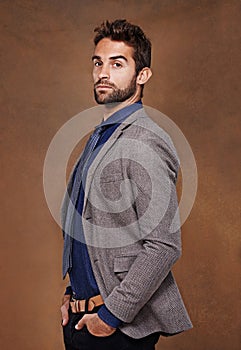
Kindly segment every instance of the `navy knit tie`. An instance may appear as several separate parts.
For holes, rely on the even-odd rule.
[[[104,128],[98,125],[95,130],[89,139],[86,145],[83,153],[74,171],[75,175],[74,176],[74,180],[69,202],[64,226],[64,234],[65,239],[64,239],[63,262],[63,277],[64,279],[67,273],[71,268],[72,266],[72,243],[74,235],[73,228],[73,219],[75,212],[76,208],[82,180],[83,173],[89,159],[96,145],[100,138],[101,134]]]

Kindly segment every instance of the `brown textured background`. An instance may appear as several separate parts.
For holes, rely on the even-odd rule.
[[[52,350],[63,349],[59,312],[60,301],[64,287],[61,277],[62,240],[60,230],[51,217],[45,201],[42,184],[42,170],[46,151],[52,138],[63,123],[82,110],[93,106],[90,57],[92,53],[93,28],[104,19],[125,18],[142,26],[153,42],[153,76],[145,91],[144,103],[160,110],[173,119],[185,134],[194,152],[198,166],[199,184],[197,198],[190,217],[183,227],[183,257],[175,267],[175,275],[194,324],[194,329],[178,336],[160,341],[157,349],[174,350],[236,350],[240,349],[240,216],[240,148],[241,144],[239,71],[240,51],[240,1],[162,0],[127,1],[47,0],[42,1],[26,0],[2,0],[0,4],[1,10],[1,149],[2,153],[1,178],[1,331],[0,348],[6,350]]]

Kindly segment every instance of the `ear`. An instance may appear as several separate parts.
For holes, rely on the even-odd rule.
[[[138,74],[136,82],[137,82],[137,84],[143,85],[151,78],[152,74],[152,72],[150,68],[146,67],[144,67]]]

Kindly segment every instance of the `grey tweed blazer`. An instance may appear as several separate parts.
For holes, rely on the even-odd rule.
[[[122,332],[134,338],[140,338],[154,332],[177,333],[192,328],[192,324],[186,310],[171,270],[181,253],[181,242],[176,191],[176,182],[179,165],[179,161],[173,144],[168,134],[149,118],[143,108],[130,115],[114,132],[98,153],[89,169],[85,184],[85,197],[82,218],[85,237],[94,274],[101,294],[108,309],[124,323],[120,328]],[[62,220],[64,224],[68,203],[66,197],[62,209]],[[68,186],[69,190],[73,186],[71,177]]]

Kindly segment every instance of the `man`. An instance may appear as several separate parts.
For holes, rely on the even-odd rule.
[[[62,215],[64,236],[63,275],[69,274],[70,284],[66,290],[61,309],[65,346],[67,350],[106,350],[111,349],[122,350],[153,350],[160,335],[167,336],[179,333],[192,327],[171,271],[172,266],[180,256],[181,248],[180,232],[177,213],[178,208],[175,185],[178,171],[178,160],[175,149],[168,135],[147,116],[141,102],[144,84],[151,78],[151,43],[140,28],[123,20],[117,20],[111,23],[106,20],[96,31],[93,64],[94,96],[97,103],[104,105],[103,121],[96,128],[89,140],[72,174],[64,202]]]

